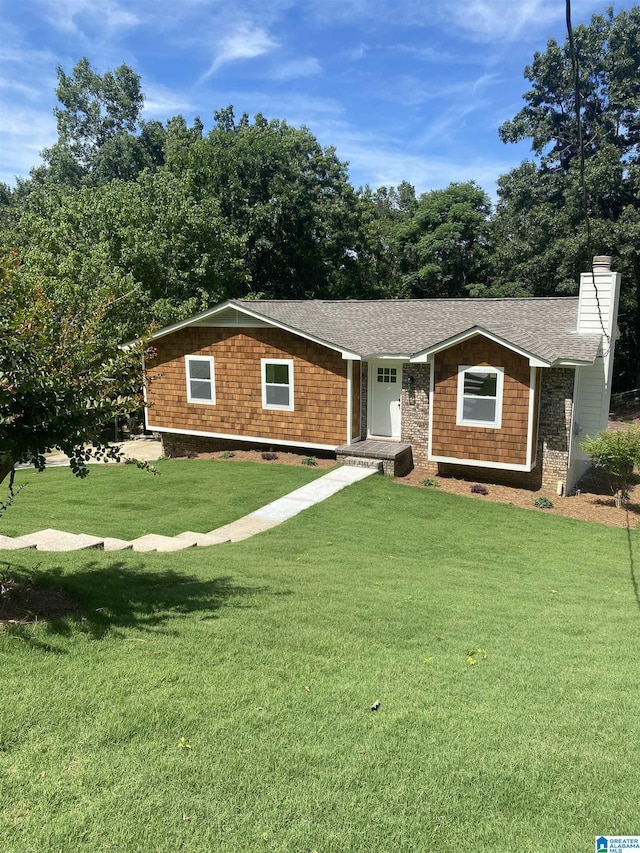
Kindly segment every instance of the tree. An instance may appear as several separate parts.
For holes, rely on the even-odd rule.
[[[614,146],[621,161],[637,161],[640,148],[640,125],[638,118],[640,103],[640,7],[636,6],[615,16],[611,5],[604,15],[593,15],[590,24],[574,28],[574,38],[578,60],[581,109],[580,116],[587,159],[593,157],[605,146]],[[524,94],[525,106],[513,119],[504,123],[499,130],[503,142],[516,142],[531,138],[533,152],[543,157],[545,165],[566,170],[580,154],[575,102],[575,92],[569,38],[561,48],[554,39],[549,39],[545,53],[535,52],[533,63],[525,68],[524,76],[532,83],[532,89]]]
[[[434,190],[423,194],[416,200],[411,185],[401,184],[397,191],[392,187],[376,194],[384,242],[387,246],[397,295],[408,297],[453,297],[468,296],[474,287],[485,281],[488,273],[490,200],[474,182],[451,184],[443,190]]]
[[[604,15],[594,15],[589,24],[574,28],[579,73],[580,115],[584,141],[584,177],[589,225],[592,237],[589,242],[584,201],[572,65],[568,40],[562,47],[550,39],[545,53],[536,53],[532,64],[525,69],[525,76],[532,84],[521,111],[499,129],[504,142],[517,142],[529,137],[540,163],[524,163],[499,180],[499,200],[491,230],[496,245],[494,278],[490,287],[479,290],[488,295],[549,295],[575,292],[579,271],[590,268],[591,254],[610,253],[623,278],[620,317],[622,339],[617,350],[617,387],[640,387],[640,127],[640,6],[614,15],[611,7]]]
[[[215,113],[216,124],[206,138],[187,141],[170,159],[170,168],[193,173],[198,198],[214,197],[230,233],[243,242],[242,260],[248,275],[251,294],[277,298],[296,298],[351,295],[361,279],[359,268],[361,254],[358,231],[359,211],[356,195],[348,182],[346,165],[338,160],[334,148],[322,148],[307,128],[296,129],[279,120],[268,121],[259,113],[251,124],[246,114],[236,121],[232,106]],[[172,144],[178,139],[174,127]]]
[[[133,179],[144,169],[160,165],[163,161],[164,127],[158,122],[140,122],[140,115],[144,102],[139,75],[125,64],[101,76],[94,71],[86,56],[75,65],[71,75],[67,75],[61,67],[57,67],[58,82],[56,95],[61,105],[54,110],[57,122],[58,138],[54,145],[42,153],[46,166],[33,170],[32,175],[38,181],[48,180],[60,184],[75,186],[85,183],[99,184],[114,178]]]
[[[87,303],[98,308],[110,293],[119,297],[105,322],[105,331],[117,342],[139,335],[152,321],[163,326],[204,309],[228,296],[245,294],[247,275],[242,262],[243,244],[224,223],[216,199],[207,194],[196,194],[190,172],[174,175],[163,169],[152,174],[146,171],[133,181],[113,180],[98,187],[87,186],[76,189],[49,184],[31,192],[22,206],[22,214],[12,235],[23,253],[24,268],[34,275],[39,274],[44,291],[57,301],[69,304]]]
[[[0,350],[0,483],[13,473],[16,463],[29,462],[41,470],[46,466],[45,453],[56,446],[69,456],[71,468],[78,477],[88,474],[86,464],[92,456],[118,458],[117,449],[104,446],[99,439],[100,430],[116,417],[132,413],[142,406],[139,390],[142,386],[142,343],[122,352],[104,339],[102,323],[113,305],[107,300],[98,311],[88,307],[60,305],[45,295],[37,280],[21,270],[16,253],[0,256],[0,338],[3,344]],[[86,442],[96,441],[93,452],[85,449]]]

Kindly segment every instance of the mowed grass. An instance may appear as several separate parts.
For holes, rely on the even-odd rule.
[[[596,835],[640,832],[640,620],[638,531],[608,528],[427,490],[410,489],[374,476],[266,533],[241,543],[170,554],[3,554],[12,567],[72,593],[85,605],[85,619],[7,628],[0,640],[2,691],[0,721],[0,848],[15,853],[30,851],[190,851],[446,851],[522,853],[591,851]]]
[[[7,536],[17,536],[47,528],[61,529],[68,532],[131,539],[151,532],[171,536],[187,530],[206,532],[243,516],[326,473],[310,468],[274,464],[264,465],[237,461],[194,460],[161,460],[153,464],[159,474],[139,471],[135,466],[92,465],[87,479],[77,480],[68,467],[50,468],[41,473],[27,469],[17,472],[15,485],[27,484],[9,511],[0,521],[0,532]]]

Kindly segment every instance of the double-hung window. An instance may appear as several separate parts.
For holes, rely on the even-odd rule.
[[[214,405],[216,401],[215,396],[214,358],[210,356],[185,356],[187,391],[187,400],[191,403],[200,403]]]
[[[504,372],[503,368],[486,366],[461,366],[458,371],[457,425],[472,426],[490,428],[501,428],[502,403]]]
[[[261,359],[262,379],[262,408],[267,409],[294,411],[293,359]]]

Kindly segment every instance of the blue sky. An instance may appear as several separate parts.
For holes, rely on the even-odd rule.
[[[497,127],[520,109],[527,84],[522,72],[536,50],[544,50],[549,36],[565,41],[565,0],[321,0],[6,0],[0,0],[0,180],[10,184],[39,162],[39,151],[55,140],[56,64],[68,72],[85,55],[100,74],[125,62],[140,74],[146,99],[144,118],[165,120],[181,112],[189,121],[199,114],[208,130],[215,110],[232,103],[238,116],[245,111],[307,125],[323,145],[334,145],[341,160],[347,160],[353,185],[395,185],[406,179],[421,192],[472,179],[494,196],[496,179],[529,155],[528,143],[505,146],[498,138]],[[573,26],[606,8],[589,0],[573,0]],[[628,0],[615,4],[616,13],[635,4]]]

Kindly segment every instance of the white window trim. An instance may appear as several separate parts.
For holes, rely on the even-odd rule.
[[[185,355],[185,362],[186,383],[187,395],[187,401],[190,403],[206,405],[216,405],[216,400],[215,375],[214,368],[214,356],[207,356]],[[192,397],[191,392],[191,385],[190,364],[193,362],[204,362],[209,362],[210,368],[210,372],[211,400],[206,400]],[[208,381],[206,380],[198,380],[201,381]]]
[[[456,425],[461,426],[478,428],[501,429],[503,396],[504,374],[504,368],[485,365],[464,365],[458,367],[457,406],[457,410]],[[496,417],[492,422],[484,421],[464,419],[463,415],[464,407],[464,376],[467,371],[473,372],[496,373],[497,377],[496,388]]]
[[[294,363],[292,359],[261,358],[262,408],[267,410],[294,411]],[[289,370],[289,382],[287,387],[289,388],[289,404],[285,405],[267,404],[267,397],[266,367],[271,364],[284,364],[288,366]]]

